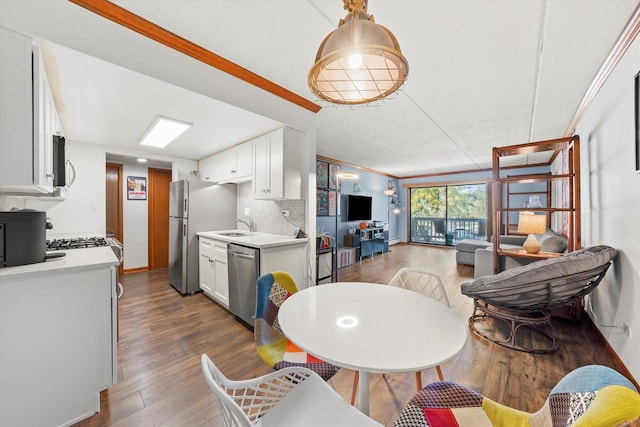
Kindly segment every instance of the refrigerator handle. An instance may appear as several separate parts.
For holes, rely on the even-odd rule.
[[[185,224],[183,224],[183,237],[186,237],[187,235],[187,228],[186,230],[187,225]]]
[[[188,200],[186,197],[184,200],[184,217],[188,217]]]

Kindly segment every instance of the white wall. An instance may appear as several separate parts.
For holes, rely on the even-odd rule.
[[[104,147],[67,140],[66,145],[66,157],[74,163],[77,173],[76,180],[70,188],[62,190],[65,200],[61,201],[38,197],[28,197],[0,196],[3,209],[15,207],[36,209],[46,211],[48,218],[55,228],[47,231],[47,238],[82,236],[86,237],[105,234],[105,206],[106,200],[105,191],[105,152]]]
[[[127,177],[141,177],[148,178],[147,167],[136,164],[123,164],[123,237],[125,244],[125,257],[123,266],[124,270],[147,267],[148,264],[148,200],[127,200]]]
[[[634,75],[640,71],[640,37],[636,39],[596,97],[577,127],[576,132],[581,137],[582,231],[583,246],[605,244],[618,249],[618,257],[602,282],[590,295],[587,308],[593,320],[635,378],[640,378],[640,288],[640,228],[636,220],[640,207],[640,174],[635,172],[634,89]],[[631,338],[624,334],[622,328],[623,322],[631,327]]]

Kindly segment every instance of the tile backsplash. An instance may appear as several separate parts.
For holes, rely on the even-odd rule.
[[[248,216],[252,218],[256,226],[256,231],[283,235],[292,236],[295,228],[294,224],[301,228],[306,232],[305,225],[305,200],[254,200],[252,197],[252,182],[245,183],[237,184],[237,217]],[[284,210],[288,210],[290,214],[288,218],[293,224],[286,220],[280,213]],[[245,208],[249,208],[249,214],[245,216]],[[242,228],[245,226],[239,223],[238,227]]]

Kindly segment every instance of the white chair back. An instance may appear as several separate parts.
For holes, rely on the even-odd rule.
[[[440,302],[450,308],[449,301],[443,284],[440,276],[435,273],[425,270],[417,268],[401,268],[390,281],[388,285],[399,287],[422,294]]]

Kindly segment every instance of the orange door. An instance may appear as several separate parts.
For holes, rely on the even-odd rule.
[[[148,238],[149,270],[168,267],[169,214],[169,204],[170,184],[172,177],[171,170],[148,168],[148,226],[149,236]]]

